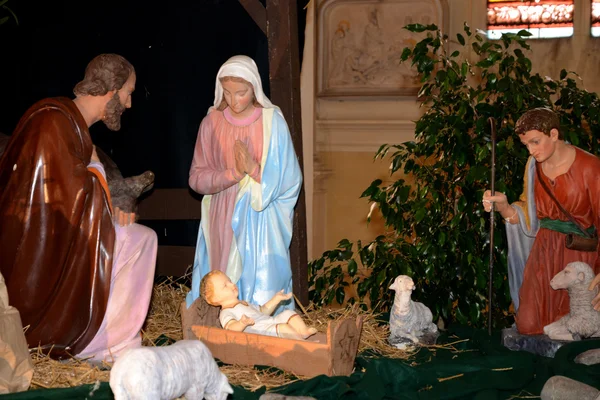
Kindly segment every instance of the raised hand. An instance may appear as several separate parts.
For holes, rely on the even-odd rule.
[[[244,314],[240,319],[240,324],[241,322],[244,326],[248,326],[256,324],[255,323],[254,319],[249,317]]]
[[[278,303],[285,300],[289,300],[292,296],[292,294],[291,292],[286,294],[283,289],[282,290],[276,293],[273,298]]]
[[[495,211],[501,212],[501,213],[509,207],[508,201],[506,195],[500,192],[496,192],[493,197],[490,190],[485,190],[482,201],[483,203],[484,209],[487,213],[491,211],[492,203],[496,204]]]

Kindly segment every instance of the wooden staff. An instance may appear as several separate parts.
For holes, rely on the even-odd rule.
[[[493,278],[494,252],[495,207],[492,201],[490,212],[490,223],[489,268],[488,295],[488,332],[491,337],[492,331],[492,300]],[[491,116],[488,120],[491,128],[491,195],[495,196],[495,155],[496,133],[496,120]]]

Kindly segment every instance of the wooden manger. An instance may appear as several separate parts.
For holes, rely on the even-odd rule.
[[[181,307],[184,338],[189,339],[197,338],[207,345],[214,357],[227,364],[248,365],[263,365],[276,367],[299,376],[311,377],[323,374],[330,376],[339,375],[351,375],[361,335],[363,318],[359,316],[338,321],[330,321],[326,333],[318,333],[306,340],[296,340],[225,330],[215,324],[215,311],[205,304],[200,304],[196,301],[188,311],[183,303]]]

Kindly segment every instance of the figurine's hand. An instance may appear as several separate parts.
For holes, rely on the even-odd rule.
[[[286,294],[283,289],[282,290],[276,293],[274,297],[278,303],[285,300],[289,300],[292,296],[292,294],[291,292]]]
[[[587,289],[591,291],[595,290],[600,283],[600,274],[598,274],[592,281]],[[593,307],[596,311],[600,311],[600,290],[599,293],[592,299],[592,303]]]
[[[114,216],[113,216],[116,222],[121,226],[127,226],[132,224],[135,223],[136,218],[136,214],[134,213],[129,213],[125,212],[118,207],[115,207],[114,212]]]
[[[236,167],[237,171],[246,174],[252,173],[258,164],[253,158],[250,154],[246,145],[241,140],[236,140],[234,147]]]
[[[254,325],[255,323],[254,319],[253,319],[249,317],[248,318],[245,314],[240,318],[240,322],[246,326]]]
[[[235,165],[236,175],[241,176],[245,175],[244,174],[245,165],[244,160],[244,156],[241,152],[240,148],[237,144],[237,140],[234,146],[234,155]]]
[[[496,192],[494,196],[491,195],[491,191],[487,189],[484,193],[482,201],[483,203],[484,209],[486,212],[490,212],[492,207],[492,203],[496,204],[495,205],[495,210],[501,213],[505,211],[509,206],[507,198],[505,194],[500,192]]]

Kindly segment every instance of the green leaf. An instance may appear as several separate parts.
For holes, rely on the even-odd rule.
[[[467,75],[469,66],[467,62],[465,60],[462,64],[461,69],[461,74],[464,78]]]
[[[467,200],[466,200],[465,196],[461,196],[458,202],[458,210],[459,212],[463,212],[467,204]]]
[[[377,278],[376,282],[377,286],[378,287],[383,283],[386,277],[386,270],[382,270],[377,274]]]
[[[463,36],[459,32],[457,35],[457,38],[460,44],[464,46],[465,44],[465,40]]]
[[[424,208],[420,208],[422,209],[418,209],[415,214],[415,221],[417,222],[421,222],[426,214],[426,211],[428,211]]]
[[[530,31],[522,29],[515,35],[523,37],[528,37],[532,36],[532,33]]]
[[[443,246],[445,244],[446,240],[446,233],[443,231],[439,231],[438,236],[438,244],[439,246]]]
[[[405,26],[404,28],[412,32],[416,32],[433,31],[437,30],[437,26],[433,24],[428,25],[424,25],[420,24],[416,23],[418,24],[410,24]]]
[[[469,26],[466,22],[464,22],[463,29],[468,36],[471,36],[471,30]]]
[[[335,293],[336,300],[338,304],[342,305],[344,301],[345,297],[345,292],[343,287],[338,287]]]
[[[324,279],[323,277],[319,277],[316,281],[315,286],[315,290],[320,293],[323,290],[324,286]]]
[[[355,260],[353,259],[351,259],[348,264],[348,275],[349,273],[350,277],[354,277],[357,272],[357,264]]]
[[[563,68],[560,72],[560,80],[564,80],[565,79],[567,75],[567,71],[564,69]]]
[[[514,97],[515,103],[517,107],[517,109],[521,109],[523,104],[523,97],[521,93],[516,93]]]
[[[517,48],[517,49],[514,50],[515,55],[519,58],[523,58],[524,56],[523,52],[522,51],[522,50]]]
[[[508,90],[510,88],[510,84],[511,82],[509,77],[508,76],[504,76],[498,83],[498,90],[503,92]]]

